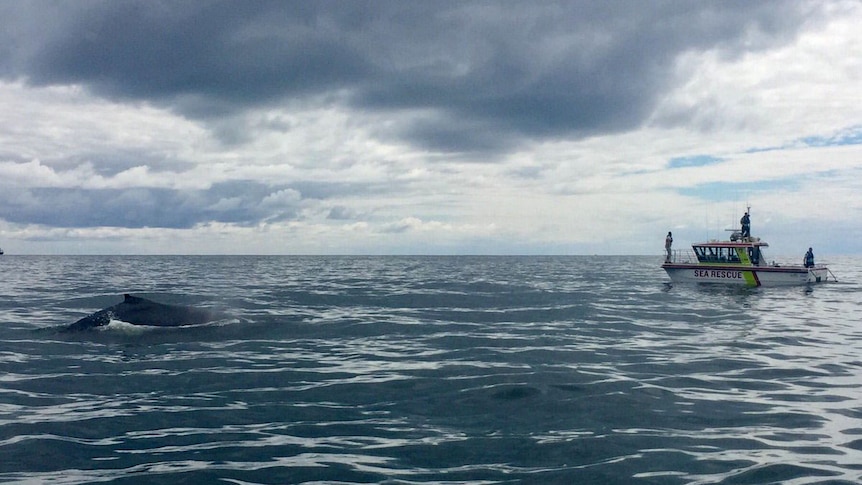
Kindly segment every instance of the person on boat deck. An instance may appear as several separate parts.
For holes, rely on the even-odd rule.
[[[673,234],[669,231],[666,237],[665,243],[666,253],[666,258],[665,262],[671,262],[671,249],[673,241],[672,235]]]
[[[750,238],[751,234],[750,233],[750,220],[749,213],[745,212],[744,216],[742,217],[740,221],[742,228],[742,238]]]
[[[811,247],[809,247],[808,250],[805,255],[804,260],[804,266],[807,268],[814,267],[814,258],[813,251]]]

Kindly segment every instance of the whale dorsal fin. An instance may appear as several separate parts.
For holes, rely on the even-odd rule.
[[[129,294],[124,294],[124,303],[138,303],[142,301],[142,299],[138,297],[135,297]]]

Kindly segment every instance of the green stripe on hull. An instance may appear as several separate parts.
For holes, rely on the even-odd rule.
[[[742,276],[745,281],[747,286],[760,286],[760,283],[757,277],[753,271],[742,271]],[[750,265],[752,264],[750,259],[748,253],[745,248],[736,248],[737,255],[740,261],[744,265]]]
[[[759,286],[760,284],[758,280],[753,271],[743,271],[742,274],[743,278],[745,281],[747,286]]]

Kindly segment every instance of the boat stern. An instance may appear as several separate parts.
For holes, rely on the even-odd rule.
[[[818,267],[814,267],[808,268],[807,283],[816,283],[825,282],[829,281],[829,275],[830,273],[827,267],[823,266]]]

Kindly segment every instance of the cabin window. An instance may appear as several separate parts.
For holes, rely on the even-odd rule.
[[[748,253],[750,261],[754,265],[759,265],[762,258],[762,254],[759,247],[748,248]]]
[[[739,263],[740,261],[736,248],[720,247],[715,247],[695,246],[694,249],[696,255],[699,262],[712,263]]]
[[[739,254],[736,249],[737,248],[722,248],[727,250],[727,261],[730,262],[735,263],[739,263],[740,261]]]

